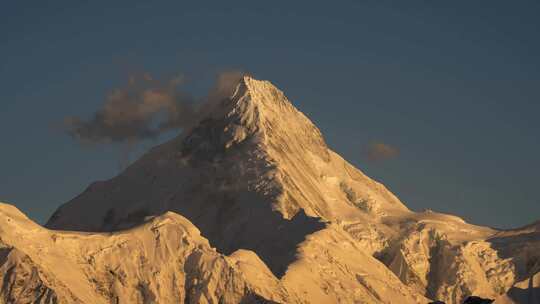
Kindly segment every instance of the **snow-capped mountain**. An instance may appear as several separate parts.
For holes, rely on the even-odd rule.
[[[535,224],[507,232],[470,224],[455,216],[430,211],[413,212],[381,184],[371,179],[328,148],[321,133],[309,119],[295,108],[282,92],[270,83],[244,76],[228,96],[213,106],[204,119],[178,137],[153,149],[115,178],[90,185],[83,193],[58,209],[44,228],[33,223],[10,205],[0,205],[0,240],[1,298],[7,303],[351,303],[428,303],[431,298],[457,304],[470,294],[498,300],[494,303],[538,303],[540,260],[540,229]]]

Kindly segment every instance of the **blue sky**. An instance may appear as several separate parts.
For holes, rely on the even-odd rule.
[[[0,140],[0,200],[14,204],[38,222],[44,222],[57,206],[78,194],[92,181],[110,178],[119,172],[120,147],[112,145],[83,146],[54,127],[66,117],[73,115],[89,117],[102,106],[109,91],[124,85],[131,73],[147,72],[158,77],[167,77],[181,73],[187,76],[192,94],[201,96],[208,89],[215,74],[227,69],[240,69],[272,82],[282,89],[298,108],[309,116],[321,129],[331,147],[369,175],[383,182],[411,208],[418,210],[425,208],[456,214],[471,222],[500,227],[520,226],[540,218],[540,198],[536,193],[540,168],[540,121],[537,117],[540,110],[540,4],[536,1],[456,1],[452,2],[344,1],[338,3],[234,1],[186,3],[175,1],[86,2],[58,1],[47,3],[18,1],[0,6]],[[366,146],[373,142],[385,143],[400,151],[395,158],[371,162],[365,155]],[[140,144],[131,158],[172,135],[168,133],[159,139]]]

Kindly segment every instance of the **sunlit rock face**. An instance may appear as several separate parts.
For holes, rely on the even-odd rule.
[[[116,177],[91,184],[84,192],[58,209],[44,228],[33,223],[11,205],[1,205],[0,236],[1,303],[429,303],[430,299],[459,304],[472,295],[515,303],[528,303],[517,298],[536,292],[540,242],[538,224],[510,231],[502,231],[470,224],[457,217],[430,211],[414,213],[380,183],[371,179],[328,148],[319,129],[288,100],[282,92],[270,83],[246,76],[235,85],[228,96],[213,105],[203,119],[171,141],[154,148]]]

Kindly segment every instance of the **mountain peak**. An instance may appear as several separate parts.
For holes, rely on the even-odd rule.
[[[408,212],[407,208],[382,185],[370,179],[328,148],[320,131],[303,113],[296,109],[283,92],[268,81],[258,80],[250,76],[243,76],[221,88],[221,98],[215,98],[198,124],[171,141],[153,149],[121,174],[109,181],[94,183],[82,194],[60,208],[47,223],[48,227],[77,230],[114,230],[135,224],[146,215],[160,214],[168,210],[178,211],[186,216],[202,217],[199,212],[210,207],[205,200],[211,201],[216,212],[230,201],[254,201],[240,208],[252,213],[254,207],[277,212],[288,221],[303,211],[307,216],[330,220],[362,217],[366,213],[378,217],[395,211]],[[127,194],[118,190],[131,183],[135,183],[141,186],[126,186],[152,189],[133,197],[123,197]],[[117,214],[131,214],[120,219]],[[203,225],[213,226],[212,219]],[[208,219],[215,215],[207,214]]]
[[[282,111],[292,111],[300,114],[294,107],[281,90],[274,86],[271,82],[264,80],[258,80],[249,75],[244,75],[236,82],[230,88],[221,90],[222,96],[218,99],[218,104],[213,107],[210,117],[217,119],[223,116],[243,116],[242,123],[251,123],[262,122],[254,118],[263,118],[259,115],[266,114],[278,114]],[[258,117],[253,116],[258,114]]]
[[[311,151],[325,159],[329,158],[326,144],[320,131],[306,116],[295,108],[282,91],[277,88],[269,81],[258,80],[250,76],[243,76],[224,98],[219,99],[211,108],[208,115],[204,116],[197,126],[182,136],[184,151],[204,158],[213,157],[218,153],[242,143],[250,143],[263,149],[280,149],[290,153]]]
[[[408,209],[382,185],[370,179],[328,148],[319,129],[303,114],[295,108],[282,91],[269,82],[246,76],[237,81],[226,96],[215,100],[202,120],[194,127],[171,141],[153,149],[119,175],[111,180],[92,184],[85,192],[59,208],[46,225],[50,228],[89,231],[112,231],[137,226],[148,216],[174,211],[191,220],[219,251],[228,254],[240,249],[253,249],[277,276],[281,276],[294,258],[297,246],[305,236],[326,227],[323,222],[340,221],[377,221],[387,215],[409,213]]]

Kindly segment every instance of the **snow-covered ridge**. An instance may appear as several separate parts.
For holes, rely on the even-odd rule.
[[[198,229],[182,216],[170,212],[150,219],[138,226],[128,230],[111,233],[96,233],[68,232],[48,230],[32,222],[12,206],[1,204],[0,209],[0,236],[0,285],[4,287],[0,295],[0,303],[195,303],[238,303],[265,299],[269,301],[299,303],[294,295],[289,295],[283,286],[254,254],[241,251],[227,257],[216,252],[200,234]],[[253,272],[257,272],[256,278],[252,278]]]
[[[254,252],[240,249],[227,256],[218,253],[189,221],[180,215],[169,212],[157,217],[149,218],[137,227],[112,233],[94,233],[47,230],[32,222],[12,206],[1,204],[0,209],[0,224],[3,229],[0,233],[0,284],[5,287],[0,291],[0,303],[280,303],[328,303],[338,299],[343,302],[352,303],[356,299],[388,301],[393,298],[402,298],[405,303],[426,302],[422,296],[413,294],[382,264],[370,256],[361,252],[350,237],[341,230],[325,229],[308,238],[300,245],[298,258],[281,280],[275,277]],[[354,294],[350,294],[349,287],[357,289]],[[323,284],[326,289],[320,289],[318,284]],[[326,247],[333,252],[326,252]]]

